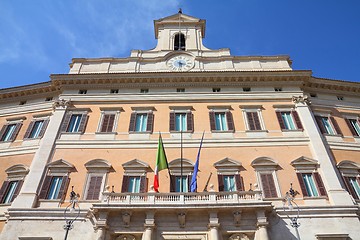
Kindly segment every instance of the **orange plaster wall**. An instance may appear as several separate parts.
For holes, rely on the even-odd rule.
[[[360,164],[360,152],[358,151],[339,150],[338,150],[332,150],[332,152],[334,156],[336,163],[340,163],[342,161],[347,160],[355,162],[359,164]]]
[[[0,157],[0,160],[2,169],[0,172],[0,180],[1,182],[7,179],[7,175],[5,171],[5,170],[12,166],[19,164],[23,164],[29,167],[30,167],[30,165],[34,156],[34,154],[22,154],[24,155],[20,155],[4,156]]]
[[[227,157],[240,162],[246,170],[241,172],[244,179],[245,189],[248,190],[250,183],[254,184],[256,181],[255,171],[250,165],[253,160],[259,157],[269,157],[278,162],[281,168],[277,173],[282,193],[285,193],[289,188],[290,181],[294,183],[294,187],[298,189],[296,176],[293,168],[290,164],[291,161],[301,156],[311,157],[310,150],[305,146],[279,147],[227,147],[226,149],[215,147],[206,147],[206,138],[201,152],[200,169],[198,177],[198,190],[201,192],[210,173],[213,173],[210,182],[215,185],[215,190],[218,189],[216,169],[213,166],[213,164]],[[156,148],[151,149],[57,149],[54,155],[53,160],[63,159],[75,165],[77,172],[71,173],[71,179],[70,186],[75,185],[74,190],[82,195],[84,190],[87,170],[84,165],[87,162],[94,159],[105,159],[111,163],[115,171],[109,174],[107,184],[110,186],[115,185],[115,192],[120,192],[122,183],[123,171],[122,164],[135,158],[148,163],[153,171],[155,167],[156,153]],[[169,176],[166,169],[160,172],[160,192],[169,192]],[[166,148],[166,140],[164,137],[165,148],[167,156],[169,162],[180,157],[180,148]],[[194,165],[198,148],[183,148],[183,157],[190,160]],[[154,173],[150,171],[147,175],[149,182],[148,186],[152,185]]]

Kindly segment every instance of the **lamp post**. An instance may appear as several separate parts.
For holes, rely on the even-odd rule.
[[[72,186],[72,190],[70,194],[70,201],[69,205],[65,208],[64,213],[64,218],[66,222],[66,223],[64,226],[64,230],[66,230],[65,237],[64,239],[67,240],[68,233],[73,227],[73,222],[79,217],[80,213],[80,208],[78,202],[78,195],[73,191],[74,186]]]
[[[299,207],[294,200],[295,196],[299,193],[292,188],[292,183],[290,183],[290,188],[288,192],[286,192],[286,194],[283,200],[283,205],[284,211],[289,219],[291,220],[290,225],[294,228],[295,228],[296,235],[298,240],[300,240],[300,237],[299,233],[298,228],[300,225],[299,221],[298,223],[299,213]],[[294,210],[294,205],[295,205],[297,212],[296,216],[290,217],[287,213],[285,209],[285,207],[286,203],[289,210],[292,211]]]

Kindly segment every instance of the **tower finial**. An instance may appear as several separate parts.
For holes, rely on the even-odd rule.
[[[182,14],[182,9],[180,7],[178,13],[181,14]]]

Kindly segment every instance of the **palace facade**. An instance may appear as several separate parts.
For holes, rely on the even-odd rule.
[[[10,88],[0,90],[0,182],[0,220],[1,240],[56,240],[63,239],[66,233],[64,214],[69,218],[77,217],[67,235],[68,239],[121,240],[171,240],[180,239],[207,240],[328,239],[359,239],[360,157],[360,83],[326,79],[313,76],[311,70],[292,70],[290,56],[232,56],[229,49],[210,50],[201,43],[205,35],[205,21],[180,13],[154,21],[156,48],[149,50],[132,50],[128,58],[73,58],[68,74],[51,74],[49,82]],[[153,183],[158,142],[160,132],[170,169],[159,171],[160,192],[154,192]],[[204,136],[200,157],[197,178],[197,192],[190,192],[190,184],[203,132]],[[76,206],[75,211],[68,213],[69,207]]]

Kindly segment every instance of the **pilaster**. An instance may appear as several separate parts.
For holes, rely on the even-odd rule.
[[[298,97],[293,97],[293,100],[296,105],[297,112],[301,120],[305,130],[310,140],[310,146],[315,159],[319,162],[320,166],[319,170],[323,173],[321,176],[328,193],[329,199],[332,205],[353,205],[352,201],[349,194],[343,189],[339,180],[336,173],[334,161],[331,154],[321,133],[318,128],[313,114],[309,106],[310,102],[307,97],[300,96]]]
[[[47,164],[53,151],[58,134],[59,129],[66,111],[66,108],[70,105],[70,101],[60,100],[54,103],[54,110],[44,135],[41,141],[38,149],[35,154],[31,164],[29,173],[26,177],[20,193],[14,201],[11,206],[13,208],[31,208],[36,205],[37,197],[37,189],[41,182],[42,177]]]
[[[267,227],[269,223],[268,224],[267,219],[265,214],[265,210],[258,210],[257,213],[257,230],[255,234],[255,240],[269,240],[268,232],[267,231]]]
[[[210,212],[209,217],[209,225],[208,223],[209,230],[210,240],[220,240],[219,235],[219,229],[220,225],[219,220],[217,216],[217,212]]]
[[[152,240],[153,238],[153,233],[156,226],[155,223],[155,217],[154,219],[155,212],[151,211],[150,211],[146,213],[146,217],[144,227],[145,228],[144,231],[142,238],[142,240]]]

